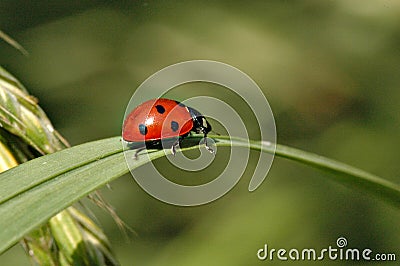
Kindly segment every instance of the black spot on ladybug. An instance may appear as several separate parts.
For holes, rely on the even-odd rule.
[[[161,105],[156,105],[155,108],[156,108],[158,113],[163,114],[165,112],[165,108]]]
[[[179,125],[176,121],[172,121],[171,124],[171,129],[175,132],[179,129]]]
[[[138,126],[140,134],[145,135],[149,132],[148,131],[147,127],[143,124],[139,124],[139,128]]]
[[[178,101],[174,101],[181,107],[186,107],[184,104]]]

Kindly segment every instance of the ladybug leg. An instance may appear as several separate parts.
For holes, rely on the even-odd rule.
[[[137,149],[136,150],[134,155],[134,159],[137,160],[138,160],[138,154],[142,151],[146,149],[146,147],[141,147]]]
[[[173,156],[174,155],[175,157],[177,147],[179,147],[181,140],[181,138],[179,138],[172,144],[171,148],[171,152]]]
[[[176,146],[174,145],[172,145],[171,150],[172,155],[175,156],[176,152]]]
[[[204,137],[205,141],[204,144],[205,142],[205,147],[207,150],[208,151],[213,154],[214,154],[214,150],[208,145],[207,139],[207,135],[205,133]]]

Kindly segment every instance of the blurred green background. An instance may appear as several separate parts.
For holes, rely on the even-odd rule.
[[[0,5],[0,28],[21,43],[30,54],[26,58],[4,42],[0,42],[0,64],[19,78],[39,101],[58,130],[73,144],[119,135],[126,105],[135,89],[150,75],[168,65],[186,60],[205,59],[221,61],[237,67],[253,78],[263,90],[269,101],[276,119],[278,142],[321,154],[351,164],[399,183],[400,111],[400,2],[395,0],[321,1],[258,1],[249,3],[226,1],[135,1],[21,1],[1,0]],[[141,190],[129,174],[111,183],[113,190],[103,189],[103,193],[124,220],[136,233],[128,242],[109,216],[96,207],[92,208],[109,237],[122,265],[259,265],[272,263],[256,259],[256,251],[266,243],[272,248],[324,248],[334,246],[338,237],[346,236],[350,248],[369,248],[376,252],[397,253],[397,264],[400,259],[400,211],[366,194],[330,181],[325,173],[276,157],[267,180],[252,194],[246,190],[252,173],[251,166],[236,187],[223,198],[205,206],[187,208],[168,205],[158,201]],[[0,257],[0,265],[25,265],[29,263],[18,244]],[[238,100],[235,96],[213,89],[213,94],[235,106]],[[182,100],[194,94],[192,90],[181,89],[174,94]],[[326,261],[314,264],[355,265],[364,262]],[[167,167],[168,161],[157,161],[159,168]],[[254,124],[249,126],[250,135],[257,131]],[[191,173],[180,172],[183,178],[192,178]],[[312,266],[313,262],[297,262]],[[272,264],[286,263],[274,260]],[[254,151],[252,158],[258,158]],[[383,265],[397,265],[388,262]]]

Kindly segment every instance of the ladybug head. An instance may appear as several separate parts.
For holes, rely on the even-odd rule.
[[[201,113],[194,109],[190,107],[187,107],[192,118],[193,122],[193,127],[192,131],[196,132],[197,133],[202,133],[206,136],[212,129],[211,126],[206,119]]]

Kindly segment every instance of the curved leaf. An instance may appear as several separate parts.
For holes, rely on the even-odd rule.
[[[0,174],[0,228],[8,228],[0,231],[0,253],[15,243],[27,233],[43,223],[51,217],[86,195],[129,171],[124,158],[120,137],[114,137],[80,145],[32,160],[18,166]],[[344,184],[349,184],[364,190],[400,207],[400,187],[379,177],[351,166],[314,154],[277,144],[275,152],[276,156],[286,158],[334,173],[329,177]],[[217,146],[230,146],[247,147],[251,149],[270,153],[274,151],[265,143],[221,136],[213,136]],[[148,151],[150,156],[139,156],[137,162],[138,167],[152,160],[164,156],[171,151]],[[194,136],[187,139],[194,143],[198,143],[200,136]],[[181,150],[194,149],[198,146],[192,146]]]

